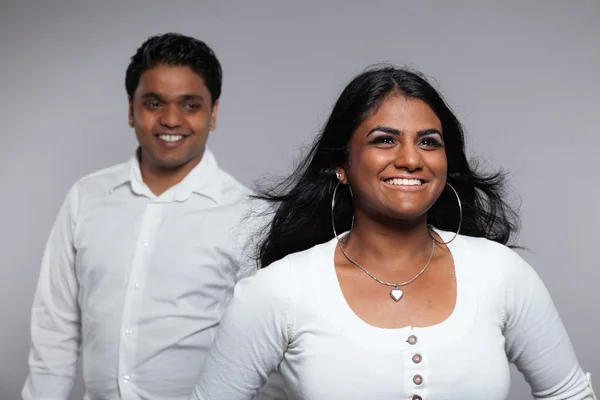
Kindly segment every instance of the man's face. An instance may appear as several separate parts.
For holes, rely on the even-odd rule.
[[[154,170],[167,170],[178,169],[187,165],[195,166],[202,157],[209,132],[215,128],[218,108],[218,100],[213,106],[210,93],[204,82],[203,78],[187,67],[159,65],[143,73],[133,97],[130,101],[129,114],[130,125],[135,129],[136,136],[141,148],[141,164]]]

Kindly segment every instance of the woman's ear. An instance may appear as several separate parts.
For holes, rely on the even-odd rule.
[[[340,168],[336,168],[336,176],[340,183],[344,184],[348,184],[347,176],[343,168],[339,167]]]

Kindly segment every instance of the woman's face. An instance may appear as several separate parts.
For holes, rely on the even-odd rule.
[[[342,176],[342,182],[350,184],[354,195],[355,211],[357,218],[361,214],[367,217],[387,221],[391,219],[415,222],[423,218],[436,201],[445,187],[447,171],[447,161],[445,152],[441,122],[431,108],[422,100],[395,95],[390,95],[375,113],[365,120],[354,133],[351,139],[348,164],[338,170]]]

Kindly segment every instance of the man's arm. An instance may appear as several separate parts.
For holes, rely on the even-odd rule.
[[[22,392],[23,400],[67,400],[73,384],[77,359],[79,354],[80,334],[80,314],[78,306],[78,283],[75,270],[74,232],[79,203],[78,185],[76,183],[69,192],[60,210],[51,232],[45,248],[31,315],[31,344],[29,356],[29,373]]]

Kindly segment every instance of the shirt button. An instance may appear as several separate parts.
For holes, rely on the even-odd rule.
[[[142,242],[144,246],[148,246],[149,242],[148,240],[143,240],[143,242]]]
[[[417,395],[414,395],[412,398],[412,400],[422,400],[422,397]]]
[[[418,341],[416,336],[415,335],[411,335],[410,337],[409,335],[407,342],[411,345],[413,345],[417,343],[417,341]]]
[[[413,377],[413,381],[415,385],[421,385],[423,383],[423,379],[421,375],[416,375]]]
[[[126,329],[125,331],[125,335],[127,336],[131,335],[131,331],[130,329]]]
[[[412,361],[416,364],[419,364],[422,360],[422,356],[420,354],[416,354],[412,357]]]
[[[129,382],[131,378],[130,377],[129,375],[125,375],[123,378],[124,382]]]
[[[137,283],[135,283],[134,286],[135,289],[139,289],[139,284]]]

